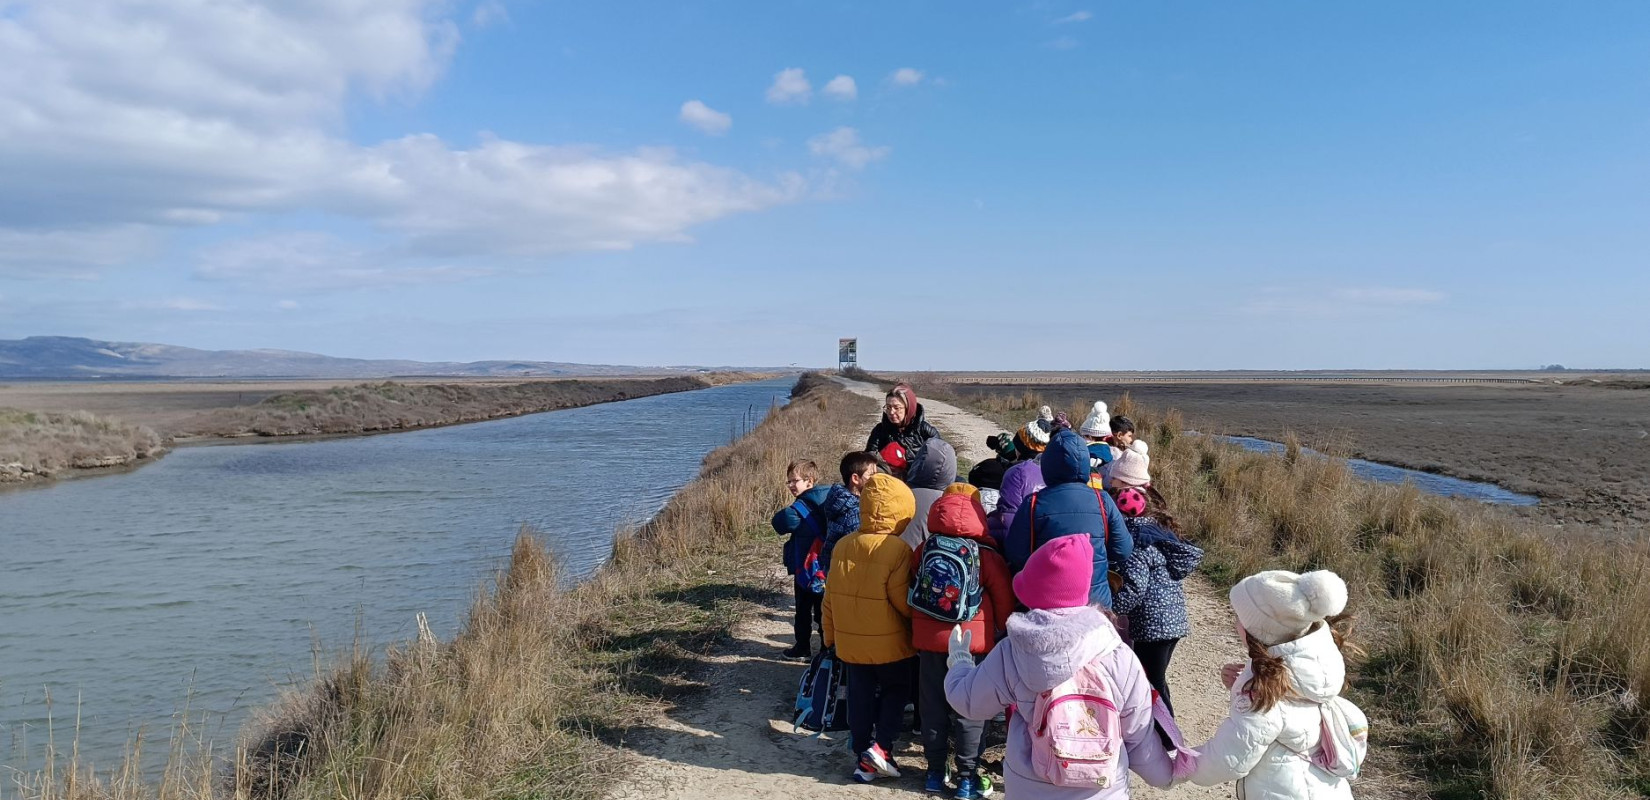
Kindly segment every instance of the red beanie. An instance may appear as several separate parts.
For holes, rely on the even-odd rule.
[[[1056,537],[1044,544],[1031,555],[1022,571],[1013,578],[1013,589],[1017,599],[1029,609],[1058,609],[1085,606],[1089,604],[1094,552],[1088,534],[1078,533]]]

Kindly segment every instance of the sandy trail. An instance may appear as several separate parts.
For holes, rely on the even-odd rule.
[[[660,715],[652,727],[632,733],[623,745],[640,758],[633,777],[614,791],[619,798],[680,798],[688,800],[767,800],[798,797],[818,800],[921,795],[923,760],[915,734],[906,736],[896,757],[905,777],[866,786],[849,781],[853,760],[845,732],[818,738],[794,733],[789,717],[803,664],[781,658],[778,652],[791,644],[789,600],[761,609],[735,631],[734,641],[706,660],[705,692]],[[1240,656],[1224,601],[1211,586],[1199,578],[1186,581],[1193,634],[1179,645],[1170,671],[1180,723],[1193,742],[1208,738],[1225,714],[1226,698],[1217,676],[1219,666]],[[986,419],[948,404],[924,399],[926,418],[945,433],[962,457],[977,462],[993,456],[983,442],[999,428]],[[1143,797],[1232,798],[1231,786],[1210,789],[1183,784],[1170,792],[1154,790],[1135,779],[1133,795]],[[841,380],[851,392],[881,399],[882,391],[870,384]],[[776,567],[773,582],[788,597],[787,579]],[[1000,767],[988,756],[989,767],[1001,793]]]

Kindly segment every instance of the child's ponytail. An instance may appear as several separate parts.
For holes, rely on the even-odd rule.
[[[1251,635],[1245,635],[1252,676],[1243,688],[1254,709],[1261,712],[1269,711],[1278,702],[1294,693],[1290,674],[1282,658],[1269,652],[1268,647]],[[1364,654],[1362,649],[1350,641],[1356,619],[1349,611],[1325,618],[1324,624],[1328,626],[1336,646],[1347,660],[1361,658]],[[1349,687],[1350,675],[1341,690]]]
[[[1243,691],[1247,695],[1254,710],[1264,713],[1272,708],[1281,700],[1293,692],[1293,688],[1289,671],[1282,658],[1269,652],[1268,647],[1251,635],[1246,635],[1246,644],[1250,663],[1251,677],[1243,686]]]

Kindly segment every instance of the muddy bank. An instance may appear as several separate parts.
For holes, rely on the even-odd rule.
[[[953,384],[946,389],[964,397],[1035,391],[1060,408],[1101,398],[1112,402],[1126,390],[1138,401],[1155,408],[1177,408],[1185,414],[1188,426],[1202,431],[1280,440],[1291,431],[1316,448],[1354,457],[1496,485],[1542,498],[1542,504],[1515,512],[1550,525],[1631,535],[1650,531],[1650,391],[1584,385],[1366,385],[1258,382],[1209,384],[1181,383],[990,385]]]

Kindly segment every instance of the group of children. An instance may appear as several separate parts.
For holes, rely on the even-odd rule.
[[[1006,712],[1009,732],[1003,773],[1009,800],[1070,800],[1127,797],[1130,769],[1151,785],[1241,783],[1240,797],[1346,798],[1366,745],[1367,722],[1357,708],[1339,697],[1346,671],[1339,648],[1347,594],[1345,583],[1331,572],[1266,571],[1239,581],[1229,594],[1249,659],[1221,671],[1230,695],[1230,715],[1209,743],[1195,747],[1178,740],[1166,672],[1177,643],[1191,633],[1180,582],[1200,564],[1202,551],[1182,537],[1163,495],[1151,486],[1149,450],[1127,418],[1110,416],[1098,401],[1078,427],[1046,407],[1020,430],[987,439],[997,455],[957,483],[955,451],[926,423],[912,388],[902,383],[889,392],[865,450],[847,453],[838,465],[842,483],[823,487],[813,461],[793,462],[785,478],[795,501],[774,517],[774,529],[790,535],[784,554],[796,591],[796,643],[785,656],[810,658],[814,629],[844,669],[855,782],[901,775],[893,757],[907,704],[915,700],[926,764],[925,792],[976,800],[993,791],[979,765],[986,722]]]

